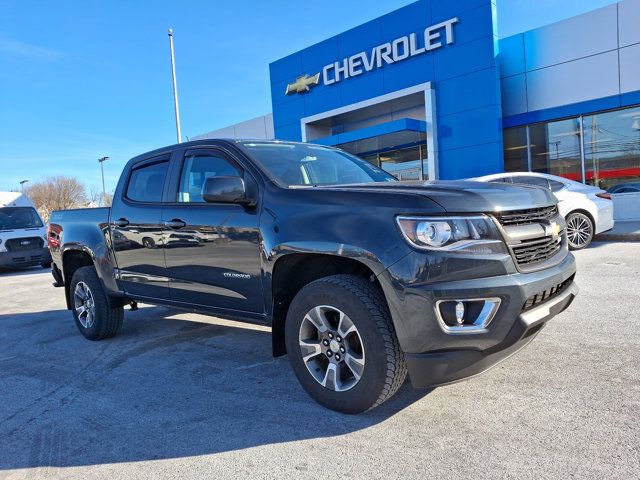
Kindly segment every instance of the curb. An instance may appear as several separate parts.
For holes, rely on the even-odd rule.
[[[601,233],[596,235],[593,240],[598,241],[635,242],[640,242],[640,219],[635,220],[617,220],[614,225],[613,229]]]
[[[606,242],[606,241],[629,242],[640,242],[640,234],[608,234],[599,234],[594,237],[593,241],[601,241]]]

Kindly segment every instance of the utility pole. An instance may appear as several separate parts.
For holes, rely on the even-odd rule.
[[[19,182],[21,186],[21,192],[24,193],[24,184],[28,183],[30,181],[28,180],[22,180]]]
[[[107,156],[105,156],[98,159],[99,164],[100,162],[102,180],[103,192],[102,202],[105,202],[106,198],[106,192],[104,174],[103,162],[104,162],[110,158]]]
[[[168,32],[170,46],[171,66],[172,72],[173,90],[174,104],[175,116],[177,139],[177,143],[181,143],[181,132],[179,110],[176,75],[175,70],[174,48],[173,43],[173,31],[169,27]]]

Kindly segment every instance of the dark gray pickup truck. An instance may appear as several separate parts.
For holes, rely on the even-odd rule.
[[[396,393],[408,373],[414,387],[431,387],[455,382],[482,372],[530,342],[548,320],[568,307],[577,293],[574,257],[568,252],[565,225],[552,194],[542,188],[473,182],[400,182],[379,168],[337,149],[289,142],[204,140],[167,147],[131,159],[121,176],[111,208],[53,212],[48,235],[56,283],[64,288],[68,306],[82,335],[93,341],[115,336],[122,327],[124,306],[140,302],[165,305],[271,326],[274,356],[288,354],[294,372],[304,389],[318,402],[332,409],[352,413],[374,408]]]

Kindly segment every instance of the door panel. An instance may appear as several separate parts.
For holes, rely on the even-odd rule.
[[[111,214],[112,241],[118,268],[118,277],[126,294],[165,299],[169,298],[168,281],[164,256],[164,234],[165,228],[162,222],[162,201],[163,188],[170,159],[166,158],[133,169],[123,195],[128,199],[115,202]]]
[[[241,168],[231,157],[217,150],[186,151],[176,201],[165,206],[163,220],[173,227],[168,228],[165,237],[165,254],[171,299],[175,301],[212,307],[257,313],[264,312],[261,275],[259,220],[258,208],[249,209],[234,204],[209,204],[202,201],[201,189],[205,179],[212,176],[244,175]]]

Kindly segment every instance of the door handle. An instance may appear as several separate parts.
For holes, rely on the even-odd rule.
[[[181,228],[186,226],[186,224],[184,221],[177,219],[173,219],[170,221],[164,221],[164,225],[169,228],[176,229]]]
[[[125,218],[121,218],[112,222],[112,225],[116,227],[125,227],[129,225],[129,221]]]

